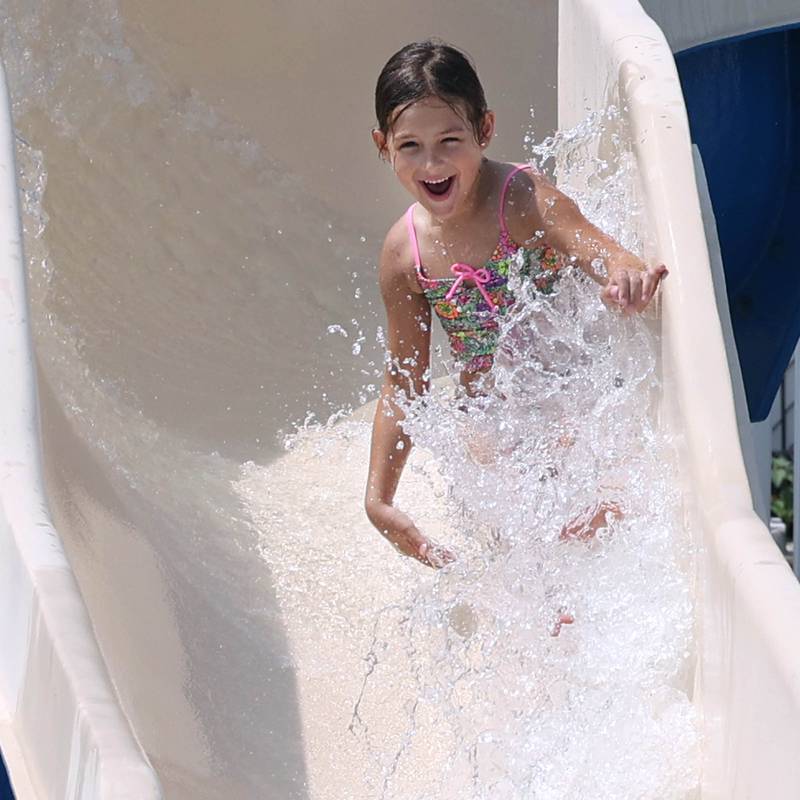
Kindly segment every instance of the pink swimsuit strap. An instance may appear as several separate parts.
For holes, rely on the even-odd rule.
[[[416,235],[413,217],[413,211],[416,204],[415,202],[408,209],[405,215],[410,239],[412,245],[415,261],[415,269],[419,275],[421,272],[421,263],[418,240]]]
[[[499,207],[499,221],[501,233],[506,237],[510,236],[505,220],[504,210],[507,191],[513,177],[518,173],[526,169],[534,169],[530,164],[516,166],[506,177],[501,192]]]
[[[533,169],[528,164],[515,167],[506,177],[503,184],[500,197],[498,214],[501,233],[501,239],[507,239],[510,235],[505,220],[504,210],[506,195],[512,178],[519,172],[526,169]],[[426,277],[422,271],[418,239],[416,234],[413,217],[413,211],[417,203],[413,203],[408,209],[405,215],[409,236],[412,246],[415,262],[415,268],[417,275],[426,280],[431,280]],[[453,268],[463,266],[461,265],[453,265]]]

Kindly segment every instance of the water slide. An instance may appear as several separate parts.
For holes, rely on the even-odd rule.
[[[260,533],[292,513],[297,502],[274,441],[303,408],[324,412],[365,402],[362,373],[379,354],[370,344],[379,323],[372,265],[388,204],[403,202],[377,164],[363,159],[371,118],[367,103],[375,73],[392,47],[437,30],[472,51],[501,116],[497,157],[512,158],[531,122],[515,98],[547,93],[556,9],[507,2],[490,9],[443,3],[440,19],[405,13],[387,21],[373,6],[355,3],[313,19],[280,4],[237,3],[223,19],[213,5],[92,2],[41,11],[10,2],[2,41],[17,126],[3,106],[0,358],[7,378],[0,400],[2,463],[0,534],[0,748],[18,798],[291,798],[348,796],[352,754],[330,743],[342,715],[334,698],[356,696],[361,675],[296,670],[298,655],[317,665],[328,634],[291,609],[325,599],[338,554],[307,543],[305,571],[270,551]],[[558,126],[566,129],[609,102],[621,108],[650,228],[649,255],[671,266],[661,308],[661,419],[678,445],[683,506],[703,545],[692,700],[701,714],[703,735],[701,798],[795,798],[800,788],[800,646],[793,635],[800,612],[799,587],[752,507],[748,423],[758,417],[758,381],[732,348],[742,324],[725,304],[753,275],[729,272],[718,172],[679,80],[699,80],[687,59],[700,45],[782,29],[800,20],[791,3],[646,3],[661,28],[632,0],[561,0],[558,19]],[[384,560],[355,500],[339,514],[360,553],[347,562],[354,589],[342,611],[350,633],[366,622],[376,596],[391,599]],[[326,453],[337,469],[319,470],[325,443],[299,468],[319,479],[317,499],[334,498],[362,480],[363,464],[338,451]],[[352,117],[311,146],[303,144],[322,107],[340,123],[343,105]],[[322,531],[329,505],[303,507],[310,530]],[[778,370],[791,330],[763,361],[769,375]],[[364,652],[344,642],[336,663],[357,667]],[[555,124],[545,99],[533,123],[538,136]],[[342,181],[373,187],[376,201],[361,191],[343,204]],[[324,576],[320,587],[303,580],[304,573]]]

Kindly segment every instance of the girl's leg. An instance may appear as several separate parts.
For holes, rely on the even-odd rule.
[[[620,506],[617,502],[609,500],[601,500],[565,525],[562,529],[559,538],[563,541],[577,540],[584,541],[591,540],[601,528],[607,527],[609,513],[614,520],[620,520],[624,516]],[[557,618],[551,630],[551,637],[560,635],[562,625],[571,624],[576,620],[566,607],[559,607],[557,611]]]
[[[607,515],[611,515],[613,519],[618,520],[622,519],[624,515],[619,504],[610,500],[601,500],[594,506],[586,510],[568,523],[562,529],[559,538],[564,541],[577,540],[586,541],[594,537],[600,528],[607,527],[608,523]]]

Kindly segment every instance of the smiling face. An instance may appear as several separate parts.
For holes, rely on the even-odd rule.
[[[466,114],[459,113],[439,97],[427,97],[404,108],[394,117],[391,129],[386,137],[379,131],[373,131],[373,138],[381,154],[388,159],[402,184],[434,217],[442,221],[460,216],[473,208],[476,184],[483,156],[483,151],[490,141],[494,128],[494,115],[489,110],[484,117],[480,141],[476,141],[474,129],[467,121]]]

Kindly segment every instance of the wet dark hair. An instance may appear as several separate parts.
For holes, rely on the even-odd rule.
[[[437,97],[449,105],[460,116],[467,115],[467,121],[472,128],[476,141],[481,138],[481,127],[487,108],[484,92],[472,62],[465,54],[440,39],[431,38],[424,41],[409,44],[394,54],[385,65],[378,78],[375,94],[375,106],[378,129],[387,137],[392,129],[394,112],[427,97]]]

